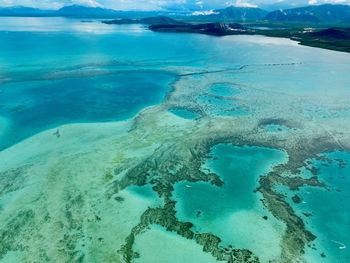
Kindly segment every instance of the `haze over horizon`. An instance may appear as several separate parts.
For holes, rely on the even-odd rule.
[[[232,0],[234,1],[226,0],[132,0],[83,0],[40,0],[42,1],[34,0],[0,0],[0,7],[5,7],[22,6],[46,9],[58,9],[65,6],[72,5],[81,5],[93,7],[100,7],[118,10],[182,10],[207,10],[226,7],[231,5],[241,7],[246,7],[275,8],[288,8],[308,5],[323,4],[329,3],[332,4],[350,4],[350,0],[295,0],[291,1],[283,0]]]

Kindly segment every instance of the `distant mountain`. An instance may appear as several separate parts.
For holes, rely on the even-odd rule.
[[[103,21],[102,22],[106,24],[137,24],[156,25],[186,25],[186,23],[179,21],[173,19],[165,16],[153,16],[155,17],[150,17],[138,19],[129,19],[127,18]]]
[[[259,6],[259,8],[269,11],[269,12],[282,9],[289,9],[306,6],[308,5],[309,0],[284,0],[272,1],[260,0],[258,3],[258,0],[256,1]]]
[[[115,17],[123,13],[123,12],[110,9],[106,9],[97,7],[91,7],[76,5],[69,6],[65,6],[60,9],[56,10],[43,10],[34,8],[26,7],[20,7],[0,8],[0,16],[52,16],[73,17],[88,17],[90,18]]]
[[[42,15],[53,11],[43,10],[34,8],[19,6],[15,6],[17,7],[12,7],[0,8],[0,16],[37,16]]]
[[[119,12],[111,9],[106,9],[98,7],[91,7],[76,5],[72,5],[70,6],[66,6],[54,12],[55,16],[74,17],[99,17],[114,16],[121,12]]]
[[[89,18],[139,18],[155,16],[167,14],[167,12],[163,11],[121,11],[96,7],[91,7],[76,5],[72,5],[63,7],[57,10],[43,10],[34,8],[24,7],[20,7],[0,8],[0,16],[26,16],[53,17],[57,16],[66,17]]]
[[[315,23],[326,23],[330,24],[341,23],[350,23],[350,5],[337,5],[326,4],[322,5],[312,5],[289,9],[281,9],[276,11],[268,12],[260,8],[240,7],[231,6],[223,9],[191,12],[177,12],[157,11],[148,12],[138,11],[119,11],[97,7],[90,7],[77,5],[65,6],[58,10],[44,10],[22,6],[6,8],[0,8],[0,16],[57,16],[68,17],[91,18],[124,18],[118,23],[140,23],[140,19],[147,17],[153,17],[158,20],[158,24],[174,24],[174,21],[170,21],[166,16],[170,16],[176,19],[187,21],[200,22],[223,22],[228,23],[250,21],[267,20],[273,22]],[[155,21],[147,22],[143,21],[142,23],[149,24],[154,24]],[[128,18],[134,19],[138,21],[127,21]],[[162,16],[163,21],[159,20]],[[280,3],[285,3],[285,0]]]
[[[223,9],[204,11],[198,11],[192,12],[192,16],[186,16],[196,21],[229,22],[255,21],[263,19],[268,13],[268,12],[259,8],[241,7],[231,6]]]
[[[240,7],[231,6],[224,9],[220,9],[215,11],[215,13],[219,13],[216,15],[218,16],[224,20],[245,21],[250,21],[259,20],[263,18],[267,15],[268,12],[259,8],[241,7]]]
[[[171,18],[164,16],[158,16],[154,17],[151,17],[140,19],[140,22],[144,24],[153,25],[183,25],[186,23],[179,21],[175,20]]]
[[[316,5],[297,8],[283,10],[279,10],[271,12],[266,16],[266,20],[277,22],[284,22],[313,23],[335,23],[350,22],[350,6],[346,5],[336,5],[327,4],[323,5]]]

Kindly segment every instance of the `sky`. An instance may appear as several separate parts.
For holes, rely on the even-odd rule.
[[[301,6],[311,4],[336,3],[350,4],[350,0],[0,0],[0,6],[25,6],[42,8],[47,9],[57,9],[67,5],[74,5],[72,4],[109,8],[119,10],[151,10],[174,9],[208,10],[225,7],[231,5],[245,7],[259,7],[264,8],[273,6],[280,7],[286,7]]]

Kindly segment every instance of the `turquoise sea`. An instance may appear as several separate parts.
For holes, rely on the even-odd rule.
[[[349,118],[350,108],[345,106],[350,95],[350,54],[300,46],[291,40],[258,36],[239,36],[217,37],[195,34],[155,33],[140,25],[106,25],[97,20],[86,23],[74,19],[58,18],[0,18],[0,153],[6,153],[30,137],[46,130],[74,123],[105,123],[131,119],[149,107],[162,104],[174,91],[174,83],[187,75],[209,73],[203,78],[189,83],[184,90],[194,93],[187,97],[190,108],[165,105],[164,111],[185,127],[198,123],[198,127],[212,117],[221,120],[234,119],[234,127],[240,127],[245,135],[240,118],[247,118],[249,127],[260,135],[265,132],[283,143],[285,136],[299,136],[298,124],[294,128],[272,123],[266,125],[261,130],[254,121],[254,114],[264,117],[291,113],[291,118],[299,118],[308,125],[314,121],[326,122],[329,117],[339,118],[330,125],[335,127]],[[258,255],[262,263],[277,260],[282,252],[281,241],[286,227],[284,223],[275,218],[263,204],[261,194],[257,191],[259,180],[275,167],[288,161],[288,155],[284,150],[252,145],[238,146],[230,144],[212,145],[208,157],[200,167],[204,173],[216,173],[225,184],[220,188],[207,182],[176,182],[171,199],[176,202],[176,217],[183,222],[192,222],[194,233],[211,233],[221,237],[220,247],[247,249]],[[305,259],[309,262],[350,263],[350,223],[349,200],[350,152],[324,153],[328,161],[312,160],[314,166],[319,169],[320,180],[326,183],[327,188],[303,187],[297,192],[283,187],[277,187],[297,214],[302,218],[307,227],[318,238],[305,249]],[[172,262],[179,257],[184,263],[216,261],[208,254],[203,254],[202,247],[159,226],[151,225],[135,240],[135,250],[140,256],[135,262]],[[149,204],[162,205],[149,184],[141,187],[131,186],[125,196],[135,196],[130,203],[141,210]],[[170,145],[169,141],[148,147],[146,132],[141,142],[147,147],[128,159],[121,155],[114,158],[112,162],[125,165],[159,147]],[[304,201],[296,205],[290,198],[297,193]],[[159,259],[153,250],[162,246],[165,252]],[[223,78],[211,77],[210,71],[223,73]],[[300,169],[305,178],[311,177],[307,170]],[[199,89],[197,83],[206,84],[205,77],[210,84]],[[142,199],[146,200],[141,207],[135,203]],[[275,104],[268,102],[267,98],[276,98]],[[163,119],[159,118],[153,126],[160,125]],[[313,105],[324,101],[322,108]],[[131,145],[126,145],[122,150],[132,149]],[[0,172],[6,165],[0,161]],[[223,81],[229,75],[231,82]],[[125,222],[130,219],[122,218],[119,222]],[[314,130],[327,129],[321,126]]]
[[[247,248],[260,256],[263,263],[278,258],[280,251],[280,239],[285,226],[277,221],[263,206],[260,194],[256,191],[260,177],[266,175],[272,167],[287,161],[287,155],[281,151],[267,148],[219,144],[212,148],[210,156],[202,168],[205,172],[215,172],[225,182],[223,187],[214,186],[208,183],[192,183],[182,182],[177,184],[173,193],[174,198],[177,203],[177,215],[182,221],[194,223],[195,230],[199,232],[211,232],[222,238],[222,247]],[[266,247],[271,248],[266,251]]]
[[[82,122],[103,122],[130,118],[140,110],[145,107],[162,101],[169,90],[170,84],[175,79],[173,75],[161,72],[153,71],[127,71],[121,74],[121,73],[105,76],[64,78],[59,80],[23,81],[1,85],[2,96],[0,98],[1,109],[0,114],[5,118],[9,120],[9,128],[2,134],[0,147],[5,148],[41,131],[64,124]]]
[[[305,95],[316,90],[320,96],[327,95],[329,86],[337,86],[337,95],[342,96],[350,84],[346,65],[348,57],[340,53],[303,47],[297,49],[291,41],[258,37],[229,37],[217,38],[201,35],[160,34],[151,32],[139,25],[115,26],[105,25],[96,20],[87,24],[75,19],[55,18],[1,18],[0,33],[0,125],[1,150],[43,130],[67,123],[118,120],[131,117],[144,107],[160,102],[170,90],[169,86],[176,76],[170,69],[176,67],[188,67],[192,70],[204,66],[209,69],[213,67],[236,69],[242,66],[248,66],[244,74],[237,75],[237,85],[248,86],[288,93]],[[214,96],[234,95],[239,91],[236,86],[230,90],[219,83],[206,93],[198,98],[198,102],[208,104],[208,113],[222,115],[245,115],[247,110],[231,105],[225,98],[221,100]],[[292,66],[293,72],[288,66],[274,67],[266,65],[274,63],[302,63]],[[216,99],[219,106],[211,105]],[[254,39],[259,39],[260,43],[256,44]],[[233,114],[232,109],[237,109]]]
[[[312,232],[316,234],[317,238],[314,243],[307,250],[307,258],[310,262],[315,263],[324,261],[329,262],[350,262],[350,253],[348,247],[350,243],[349,227],[350,217],[349,208],[350,196],[349,192],[350,182],[350,153],[337,151],[323,154],[326,159],[316,160],[311,160],[314,167],[319,170],[321,180],[326,184],[326,189],[310,187],[304,187],[297,191],[293,191],[283,188],[279,190],[290,198],[296,194],[301,197],[301,203],[295,203],[290,200],[290,203],[297,212],[307,223],[307,225]],[[305,178],[311,177],[310,171],[305,169],[302,171]]]

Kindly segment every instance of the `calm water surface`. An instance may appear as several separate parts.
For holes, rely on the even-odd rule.
[[[307,226],[317,237],[314,243],[307,250],[307,257],[308,261],[313,263],[322,262],[334,262],[345,263],[350,262],[350,230],[349,226],[350,222],[350,215],[349,211],[350,195],[349,191],[350,187],[350,152],[332,152],[322,155],[327,158],[323,161],[317,160],[311,160],[313,166],[319,170],[319,178],[327,185],[326,189],[322,188],[308,187],[301,188],[300,191],[292,191],[280,187],[280,191],[289,197],[290,203],[298,214],[307,222]],[[296,194],[302,198],[301,203],[295,203],[291,201],[291,197]],[[312,176],[307,169],[302,171],[305,177],[310,177]]]
[[[231,110],[234,100],[227,99],[238,95],[241,87],[291,95],[300,99],[310,96],[317,98],[332,97],[342,99],[349,97],[350,77],[350,54],[299,46],[291,40],[256,36],[240,36],[216,37],[192,34],[161,34],[152,32],[139,25],[107,26],[97,21],[82,24],[79,20],[59,18],[0,18],[0,151],[43,130],[74,122],[102,122],[126,119],[135,115],[146,106],[161,103],[169,91],[179,72],[185,69],[189,71],[201,71],[205,69],[232,69],[235,84],[220,83],[208,88],[207,92],[198,97],[198,102],[208,106],[208,114],[219,115],[247,115],[246,109]],[[178,202],[177,206],[180,219],[192,221],[197,230],[211,231],[223,237],[223,245],[230,244],[238,248],[248,248],[260,254],[265,261],[275,258],[279,252],[279,239],[284,227],[262,207],[258,194],[253,193],[260,176],[267,172],[271,166],[284,160],[284,154],[275,150],[262,148],[225,146],[220,145],[213,150],[218,159],[208,160],[207,166],[221,176],[226,183],[222,189],[203,183],[189,184],[185,182],[176,185],[174,196]],[[348,167],[341,170],[331,165],[321,169],[325,181],[340,191],[302,190],[300,194],[307,203],[294,206],[296,210],[316,212],[314,216],[307,219],[308,224],[319,237],[316,242],[318,260],[322,249],[329,251],[327,255],[331,262],[349,262],[349,228],[350,222],[348,210]],[[164,236],[163,230],[157,228],[149,235],[145,235],[139,246],[144,247],[153,237]],[[195,113],[178,109],[173,113],[193,121],[199,117]],[[175,239],[182,244],[183,240],[172,236],[166,236],[167,241]],[[330,204],[327,209],[321,204],[325,197]],[[259,242],[249,239],[253,235],[259,238]],[[313,249],[306,254],[313,259]],[[308,116],[313,117],[314,111],[307,111]],[[272,132],[278,131],[279,127],[272,127]],[[341,261],[336,261],[337,255],[341,255]],[[267,252],[266,246],[273,248]]]
[[[184,222],[188,221],[194,223],[195,229],[200,232],[211,232],[221,237],[222,241],[222,246],[227,247],[231,245],[235,248],[247,248],[259,255],[264,262],[275,259],[279,256],[280,250],[280,237],[283,232],[284,226],[277,221],[263,206],[260,193],[254,193],[258,185],[259,178],[269,172],[272,167],[286,161],[287,157],[285,153],[277,150],[267,148],[255,147],[243,147],[221,144],[214,147],[211,152],[212,158],[208,159],[203,168],[216,173],[224,182],[224,187],[218,187],[214,186],[209,183],[192,183],[182,182],[177,184],[173,194],[174,198],[177,202],[177,216]],[[270,247],[270,251],[266,251],[266,247]],[[263,219],[266,215],[268,219]]]
[[[237,74],[237,89],[239,85],[303,95],[314,94],[317,88],[317,95],[324,96],[328,93],[336,93],[328,87],[336,87],[339,96],[348,91],[350,80],[347,73],[350,59],[348,54],[297,46],[295,42],[284,39],[274,39],[262,37],[240,36],[225,37],[221,38],[192,34],[162,34],[152,32],[139,25],[110,26],[95,20],[91,23],[83,23],[78,20],[61,18],[0,18],[0,150],[8,147],[40,131],[67,123],[117,120],[133,116],[143,107],[161,102],[169,90],[169,86],[175,78],[175,74],[162,70],[164,66],[193,69],[214,67],[237,68],[245,64],[248,70],[242,74]],[[218,84],[210,89],[208,95],[199,97],[199,101],[208,104],[208,114],[232,116],[246,115],[245,109],[237,108],[228,100],[219,100],[211,95],[221,96],[232,95],[239,90],[223,84]],[[292,66],[270,66],[274,63],[298,63]],[[105,74],[111,75],[107,77],[99,76]],[[146,67],[148,71],[142,72]]]

